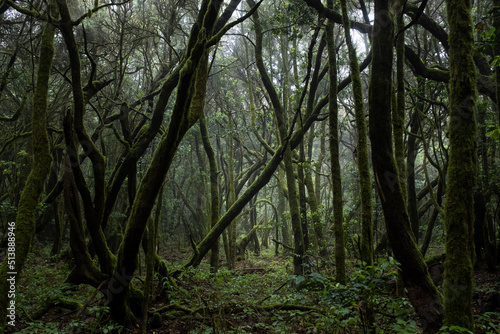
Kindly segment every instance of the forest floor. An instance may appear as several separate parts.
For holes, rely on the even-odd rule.
[[[396,262],[390,258],[379,259],[377,267],[360,268],[359,261],[350,260],[347,285],[336,284],[333,279],[333,263],[310,258],[310,273],[302,277],[291,276],[292,267],[291,256],[287,254],[274,255],[274,250],[264,249],[259,257],[250,253],[245,260],[237,261],[237,268],[231,271],[224,268],[224,263],[216,275],[212,274],[205,263],[198,268],[186,270],[175,279],[156,280],[156,288],[150,311],[147,333],[314,333],[365,333],[371,325],[376,333],[420,333],[418,319],[407,299],[396,295]],[[36,251],[30,255],[26,269],[18,283],[16,302],[18,306],[16,330],[9,333],[140,333],[140,324],[134,329],[126,329],[109,321],[108,309],[103,305],[103,300],[91,287],[81,286],[76,290],[66,290],[63,281],[71,268],[58,256],[50,257],[48,249],[36,244]],[[497,333],[500,326],[500,276],[477,269],[475,276],[474,310],[476,314],[476,333]],[[181,265],[190,254],[190,249],[170,244],[161,252],[171,269]],[[61,307],[67,300],[74,300],[86,305],[85,311],[74,311]],[[39,319],[34,319],[35,313],[48,304],[50,300],[54,305]],[[133,283],[140,286],[144,280],[135,278]],[[144,267],[138,276],[146,274]]]

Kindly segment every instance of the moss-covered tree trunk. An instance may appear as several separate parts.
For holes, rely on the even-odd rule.
[[[357,132],[357,165],[359,174],[360,184],[361,212],[362,235],[361,240],[361,260],[368,265],[373,265],[373,230],[372,207],[372,198],[371,181],[369,167],[367,128],[365,117],[364,102],[362,92],[362,86],[356,50],[352,42],[350,34],[350,23],[347,11],[347,0],[341,0],[342,16],[345,36],[348,49],[350,71],[351,75],[355,107],[355,117]]]
[[[432,235],[436,220],[440,211],[437,207],[434,206],[433,210],[427,221],[427,228],[422,242],[421,251],[422,255],[425,257],[427,251],[431,241]],[[438,182],[436,197],[437,205],[441,205],[444,192],[444,181],[440,178]]]
[[[203,144],[209,162],[210,178],[210,183],[211,203],[210,207],[211,219],[211,228],[215,225],[219,219],[220,214],[219,193],[219,173],[217,165],[215,153],[210,142],[205,115],[203,114],[200,120],[200,127]],[[219,237],[215,243],[211,251],[210,260],[210,264],[212,272],[217,272],[219,265]]]
[[[288,137],[287,120],[284,107],[280,100],[272,81],[267,73],[264,63],[262,53],[262,44],[263,34],[257,10],[254,15],[255,37],[256,35],[255,52],[256,65],[263,83],[272,103],[277,121],[280,142],[284,146],[283,159],[285,170],[286,182],[288,190],[288,196],[292,228],[294,239],[294,253],[293,257],[294,269],[294,275],[303,275],[303,268],[304,244],[297,190],[294,168],[292,158],[292,151]],[[252,0],[248,2],[252,7],[254,4]]]
[[[391,101],[394,34],[393,27],[393,13],[388,0],[375,0],[375,18],[372,37],[373,52],[372,69],[369,93],[369,132],[372,145],[372,161],[375,179],[384,214],[388,236],[396,259],[400,263],[409,298],[424,323],[426,332],[433,332],[440,328],[442,316],[441,297],[430,277],[425,263],[410,229],[408,216],[398,176],[398,171],[393,152],[391,121]]]
[[[113,277],[108,284],[108,291],[113,292],[108,301],[112,318],[119,323],[128,323],[132,322],[130,304],[130,281],[137,267],[137,256],[145,227],[156,198],[175,155],[177,148],[188,129],[201,117],[202,113],[208,75],[208,54],[206,50],[206,44],[215,24],[222,1],[214,0],[203,0],[198,17],[191,30],[185,56],[187,60],[180,71],[178,86],[178,93],[169,125],[156,150],[151,163],[139,187],[118,254],[118,258]]]
[[[393,125],[394,147],[396,161],[398,168],[399,181],[403,191],[402,193],[406,203],[407,203],[406,192],[404,191],[406,188],[406,177],[405,154],[404,140],[405,124],[405,89],[404,74],[405,46],[404,39],[405,35],[404,31],[403,8],[403,2],[398,2],[397,12],[399,17],[397,20],[397,27],[398,33],[396,43],[396,103],[393,107],[392,119]],[[416,242],[418,239],[416,235]]]
[[[449,30],[450,88],[450,126],[449,131],[450,153],[445,205],[446,253],[444,280],[444,321],[446,325],[463,327],[472,331],[474,327],[472,304],[474,240],[474,191],[477,167],[475,106],[477,94],[475,65],[473,59],[474,49],[473,26],[470,0],[446,0]]]
[[[321,166],[323,165],[323,161],[326,154],[326,121],[321,123],[320,137],[320,152],[317,160],[314,165],[317,171],[317,173],[314,179],[314,184],[312,178],[312,168],[309,168],[309,173],[306,174],[306,186],[307,184],[309,202],[312,213],[312,224],[318,247],[319,247],[319,253],[321,257],[326,258],[328,254],[327,243],[323,230],[325,224],[321,220],[319,208],[321,204],[321,177],[322,179],[321,170]],[[312,143],[310,143],[310,147],[312,147]]]
[[[71,85],[73,97],[73,128],[82,149],[85,151],[92,163],[93,181],[93,195],[90,187],[86,181],[78,158],[76,158],[72,165],[76,184],[80,193],[88,229],[90,235],[92,239],[92,243],[98,257],[101,271],[107,274],[111,274],[115,259],[108,247],[102,227],[102,220],[104,211],[105,197],[105,159],[103,155],[87,132],[84,123],[86,98],[83,92],[81,63],[79,50],[74,33],[74,23],[72,20],[68,4],[66,0],[57,1],[57,3],[61,18],[59,28],[65,41],[69,59],[71,76]],[[74,147],[72,152],[78,152],[79,147]]]
[[[319,255],[324,259],[327,257],[328,253],[326,245],[326,239],[324,236],[323,229],[324,225],[321,220],[319,209],[319,205],[317,195],[312,176],[312,168],[308,162],[305,169],[305,184],[307,188],[307,197],[311,212],[311,225],[313,229],[314,233],[315,245],[316,250],[319,251]],[[315,177],[319,180],[319,174]],[[309,144],[312,146],[312,139]],[[309,156],[308,160],[311,160],[311,156]],[[312,134],[310,138],[313,138]]]
[[[304,149],[304,139],[299,146],[299,159],[298,174],[298,191],[300,207],[300,211],[301,225],[303,234],[304,246],[304,252],[308,251],[310,247],[310,242],[308,221],[307,212],[307,205],[306,190],[305,183],[306,185],[305,176],[305,170],[304,172],[306,162]]]
[[[5,258],[0,268],[0,333],[6,329],[7,321],[15,320],[11,324],[16,324],[19,319],[13,319],[6,316],[11,313],[6,309],[11,306],[9,303],[17,300],[7,298],[12,278],[17,279],[23,270],[30,248],[36,227],[36,209],[38,205],[38,200],[43,191],[45,181],[49,175],[52,158],[50,154],[47,126],[47,114],[49,82],[54,54],[54,40],[55,28],[51,23],[47,23],[43,30],[40,45],[40,54],[36,85],[33,100],[32,127],[33,167],[27,179],[19,201],[14,229],[9,231],[14,233],[9,236],[9,247]],[[21,315],[17,307],[17,318]]]
[[[284,184],[284,171],[280,167],[278,170],[278,179],[282,180],[283,182],[278,182],[278,205],[279,217],[277,217],[279,220],[279,224],[281,227],[282,241],[284,245],[291,246],[291,235],[288,221],[286,215],[286,200],[285,193],[286,189],[281,185]],[[289,252],[285,247],[282,251]]]
[[[228,168],[226,184],[226,188],[228,191],[226,198],[226,207],[228,208],[232,206],[236,199],[235,179],[234,174],[234,149],[233,126],[233,120],[230,113],[228,115],[229,138],[228,141]],[[236,219],[231,222],[228,228],[228,256],[227,261],[229,269],[235,269],[236,261],[236,251],[237,253],[236,244],[236,225],[237,221]]]
[[[422,103],[418,101],[411,117],[410,128],[411,133],[408,138],[407,145],[407,160],[406,171],[407,175],[406,179],[407,191],[407,205],[411,229],[418,243],[419,218],[418,211],[418,202],[415,183],[416,180],[415,175],[415,166],[418,149],[417,135],[420,128],[419,112],[422,112]],[[422,85],[423,78],[418,78],[419,86]],[[432,184],[427,186],[432,187]]]
[[[334,25],[333,21],[329,20],[326,27],[329,71],[329,137],[332,181],[333,189],[333,210],[334,220],[335,252],[336,278],[337,282],[344,284],[346,280],[345,253],[343,219],[343,199],[341,173],[340,163],[339,146],[338,111],[337,92],[337,68],[336,51],[334,39]],[[333,9],[333,0],[328,0],[328,8]]]
[[[495,29],[495,37],[494,52],[496,57],[500,56],[500,0],[493,0],[493,11],[492,9],[493,17],[493,26]],[[500,123],[500,67],[495,65],[496,87],[495,85],[496,91],[496,97],[497,111],[498,113],[497,118]]]

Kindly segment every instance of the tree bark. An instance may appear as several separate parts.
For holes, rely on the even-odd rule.
[[[294,270],[294,275],[303,275],[303,270],[304,242],[300,216],[299,204],[298,199],[294,168],[292,160],[292,152],[288,138],[287,118],[282,104],[272,82],[267,73],[262,56],[262,40],[263,36],[262,29],[260,25],[258,11],[256,11],[254,15],[255,37],[256,35],[255,50],[255,57],[258,70],[265,88],[270,97],[271,102],[273,106],[278,125],[279,138],[282,145],[284,145],[283,158],[285,169],[286,182],[288,190],[288,196],[293,235],[294,235],[294,252],[293,256]],[[250,7],[254,5],[253,1],[249,0]]]
[[[399,180],[397,167],[393,153],[391,121],[392,69],[393,59],[393,16],[388,0],[375,0],[375,19],[373,31],[373,51],[372,69],[369,93],[369,130],[372,147],[372,161],[376,183],[384,214],[388,236],[397,261],[401,263],[401,267],[405,284],[408,290],[409,298],[423,322],[426,332],[437,331],[441,326],[441,297],[430,277],[425,263],[417,246],[409,225],[409,221]]]
[[[372,195],[368,149],[367,129],[365,117],[364,102],[362,92],[362,86],[358,61],[356,51],[350,35],[350,27],[347,9],[347,4],[346,0],[341,0],[342,13],[344,25],[344,31],[346,38],[346,43],[348,47],[349,63],[352,80],[352,85],[355,107],[355,117],[357,132],[357,158],[356,160],[359,174],[360,184],[361,212],[361,223],[362,227],[361,246],[361,260],[370,266],[373,264],[373,230],[372,207]]]
[[[215,225],[219,219],[220,214],[219,195],[219,173],[216,160],[215,153],[210,142],[208,132],[205,115],[203,114],[200,119],[200,127],[203,144],[205,150],[209,161],[210,179],[211,207],[210,205],[211,219],[211,228]],[[210,260],[210,264],[212,272],[217,272],[219,265],[219,239],[217,239],[211,251]]]
[[[333,190],[333,209],[334,221],[335,251],[336,281],[345,285],[346,279],[345,252],[343,218],[343,201],[339,146],[338,113],[337,90],[337,69],[336,50],[334,40],[334,24],[330,19],[326,26],[330,84],[329,87],[329,134],[331,169]],[[333,9],[333,0],[328,0],[328,7]]]
[[[129,300],[130,294],[130,281],[137,267],[137,255],[147,219],[174,157],[178,146],[188,129],[193,126],[203,113],[203,106],[208,74],[208,54],[206,50],[207,40],[211,35],[222,1],[214,0],[204,0],[197,19],[192,28],[186,51],[187,60],[180,72],[178,87],[178,93],[169,125],[160,142],[149,167],[139,187],[118,254],[118,258],[113,277],[109,284],[108,290],[115,292],[108,302],[111,318],[120,323],[128,323],[132,321],[130,310]]]
[[[475,106],[477,95],[476,84],[476,72],[473,59],[474,49],[473,26],[470,0],[446,0],[449,29],[450,91],[450,126],[449,130],[450,152],[445,207],[446,251],[444,282],[444,323],[449,326],[459,326],[473,331],[474,327],[472,304],[473,282],[474,234],[474,191],[477,167]]]
[[[15,320],[8,317],[9,302],[16,300],[8,298],[12,280],[16,280],[23,270],[30,248],[36,228],[36,210],[39,198],[43,191],[44,184],[49,174],[52,161],[52,157],[50,153],[47,126],[47,117],[49,82],[54,54],[54,42],[55,26],[48,22],[43,29],[40,45],[40,60],[38,66],[36,86],[33,98],[32,129],[33,167],[27,179],[19,200],[15,224],[9,231],[9,246],[4,260],[0,268],[0,291],[1,295],[0,302],[0,332],[6,330],[7,321]],[[17,274],[9,274],[13,272]]]

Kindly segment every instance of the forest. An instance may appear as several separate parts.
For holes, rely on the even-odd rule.
[[[500,333],[500,66],[500,0],[59,0],[0,0],[0,333]]]

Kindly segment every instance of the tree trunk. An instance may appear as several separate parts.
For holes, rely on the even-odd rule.
[[[286,200],[285,193],[286,189],[281,185],[285,182],[278,181],[278,206],[279,216],[278,218],[280,223],[282,234],[282,242],[287,245],[291,245],[292,240],[288,221],[286,215]],[[278,174],[278,179],[279,179],[284,181],[284,171],[279,167]],[[288,252],[285,248],[283,252]]]
[[[350,34],[350,27],[347,9],[347,0],[341,0],[342,13],[344,25],[344,31],[348,48],[349,61],[355,107],[355,116],[357,132],[357,164],[360,181],[361,217],[362,232],[361,241],[361,260],[370,266],[373,264],[373,230],[372,207],[372,192],[369,165],[367,134],[367,129],[365,117],[364,102],[362,92],[362,86],[358,61],[355,48],[352,42]]]
[[[441,297],[430,277],[425,263],[417,246],[409,225],[409,221],[399,180],[397,167],[393,153],[391,121],[392,70],[393,58],[393,14],[390,9],[388,0],[375,0],[375,20],[373,30],[373,53],[369,100],[369,130],[372,147],[372,161],[375,178],[384,214],[388,236],[397,261],[401,263],[401,267],[410,300],[424,323],[426,332],[437,331],[441,326]]]
[[[215,225],[219,219],[220,214],[219,195],[219,173],[216,160],[215,153],[210,142],[208,132],[205,115],[203,114],[200,119],[200,127],[203,144],[205,150],[209,161],[210,179],[211,207],[210,205],[211,219],[211,228]],[[210,261],[210,267],[213,272],[217,272],[219,265],[219,238],[218,238],[211,250]]]
[[[500,38],[497,37],[500,35],[500,0],[493,0],[493,11],[492,9],[493,17],[493,26],[495,29],[495,35],[496,35],[494,47],[494,53],[496,57],[500,56]],[[496,92],[496,102],[498,115],[497,116],[499,123],[500,121],[500,67],[495,65],[496,86],[495,84]]]
[[[437,218],[440,211],[437,207],[434,207],[432,212],[428,219],[426,232],[422,243],[421,250],[422,255],[425,257],[427,251],[430,244],[435,223]],[[436,197],[437,205],[441,205],[442,201],[442,197],[444,192],[444,180],[439,179],[438,187]]]
[[[329,90],[329,134],[331,167],[332,179],[334,227],[335,243],[335,254],[336,276],[336,281],[344,285],[346,281],[345,252],[343,219],[343,200],[339,148],[338,111],[337,92],[337,70],[336,49],[334,39],[334,25],[333,21],[329,20],[326,28],[329,69],[329,77],[330,81]],[[328,7],[333,10],[333,0],[328,0]]]
[[[299,155],[298,178],[298,192],[299,196],[301,225],[303,234],[304,246],[304,253],[308,251],[310,247],[309,229],[308,225],[307,210],[307,205],[305,183],[306,183],[305,178],[304,166],[306,162],[304,148],[304,139],[299,146]]]
[[[75,134],[78,139],[79,146],[66,143],[71,149],[69,153],[73,155],[72,166],[76,184],[79,190],[88,229],[90,235],[92,240],[92,245],[98,257],[101,271],[107,274],[111,274],[115,257],[108,248],[105,236],[102,227],[102,220],[104,211],[105,195],[105,158],[95,144],[93,140],[86,130],[84,122],[85,108],[88,96],[83,91],[81,62],[79,50],[74,33],[74,27],[67,1],[63,0],[57,2],[58,7],[61,17],[59,28],[66,44],[70,66],[71,78],[71,84],[73,99],[73,122],[72,126]],[[82,168],[81,169],[78,152],[80,145],[92,163],[93,183],[93,195],[90,187],[86,182]]]
[[[473,59],[474,49],[473,26],[470,0],[447,0],[447,14],[449,27],[450,93],[450,124],[449,133],[450,149],[445,207],[446,253],[444,281],[444,323],[449,326],[460,326],[473,331],[474,323],[472,305],[474,241],[474,191],[477,167],[475,106],[477,94],[476,87],[476,72]]]
[[[226,184],[228,192],[226,199],[226,208],[230,208],[235,201],[236,197],[235,183],[234,176],[234,149],[233,126],[233,120],[231,115],[229,113],[228,118],[229,128],[228,151],[228,170]],[[236,261],[236,255],[237,250],[236,239],[237,238],[236,231],[236,224],[237,222],[235,218],[231,223],[228,228],[228,253],[229,257],[227,260],[229,269],[235,269]]]
[[[403,192],[402,192],[405,203],[408,203],[405,190],[407,189],[406,184],[405,148],[404,145],[405,121],[405,84],[404,80],[405,44],[404,40],[405,34],[403,30],[405,25],[403,17],[403,9],[404,3],[398,1],[397,13],[399,17],[397,19],[397,27],[398,33],[396,43],[396,76],[397,82],[396,103],[393,107],[392,119],[393,125],[394,147],[396,162],[398,169],[399,181]],[[415,233],[415,239],[418,243],[418,238]]]
[[[410,134],[408,138],[407,145],[408,152],[407,155],[407,162],[406,171],[407,175],[406,179],[407,189],[407,204],[411,229],[414,235],[416,242],[418,242],[419,219],[418,210],[418,201],[415,184],[415,164],[418,151],[417,140],[416,136],[420,128],[419,124],[420,120],[419,114],[422,110],[422,104],[419,100],[411,117]],[[418,78],[419,86],[422,85],[423,78]],[[430,191],[432,189],[433,185],[428,185]]]
[[[262,41],[263,35],[259,20],[258,11],[254,13],[254,22],[256,39],[255,46],[255,55],[257,67],[265,88],[270,97],[274,110],[278,125],[279,138],[281,143],[284,147],[283,158],[285,169],[286,182],[288,190],[288,196],[293,235],[294,235],[294,252],[293,256],[294,270],[295,275],[303,275],[303,268],[304,244],[297,191],[297,187],[292,159],[292,152],[289,139],[287,139],[288,134],[287,123],[287,119],[285,111],[272,82],[267,73],[264,63],[262,53]],[[252,0],[249,1],[250,6],[254,5]]]
[[[140,244],[147,220],[179,145],[188,129],[202,116],[208,73],[208,54],[206,50],[207,39],[211,35],[222,1],[204,0],[197,19],[192,28],[186,51],[187,60],[180,72],[178,87],[178,93],[168,128],[158,145],[150,165],[140,184],[128,222],[123,241],[118,252],[118,258],[113,276],[109,283],[108,290],[114,292],[108,303],[111,317],[119,323],[128,323],[132,321],[130,306],[130,282],[137,267],[137,256]]]
[[[49,149],[49,141],[47,127],[47,115],[49,82],[54,54],[54,40],[55,28],[51,23],[47,23],[43,30],[40,45],[40,58],[38,69],[36,86],[33,98],[32,131],[33,167],[27,179],[18,204],[17,215],[14,225],[9,225],[9,231],[8,246],[5,258],[0,268],[0,291],[1,295],[0,302],[0,332],[5,331],[7,325],[15,326],[15,311],[12,319],[8,308],[15,299],[9,299],[12,283],[16,281],[16,276],[22,273],[36,228],[36,210],[39,198],[43,191],[44,184],[49,174],[52,161]]]

